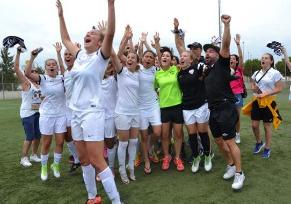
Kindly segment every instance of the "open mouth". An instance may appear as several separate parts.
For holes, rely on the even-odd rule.
[[[48,69],[52,72],[56,69]]]
[[[90,43],[91,41],[91,39],[85,38],[85,43]]]

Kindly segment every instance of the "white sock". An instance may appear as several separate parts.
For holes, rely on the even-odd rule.
[[[128,145],[128,141],[122,142],[124,141],[119,141],[118,150],[118,156],[119,166],[119,170],[121,174],[126,174],[125,161],[126,163],[126,150]]]
[[[75,145],[73,141],[70,142],[68,142],[67,145],[68,149],[70,153],[74,158],[74,163],[76,164],[81,162],[79,161]]]
[[[110,168],[108,167],[105,169],[100,173],[98,175],[100,178],[103,185],[104,189],[112,203],[120,203],[120,199],[119,194],[117,190],[116,185],[114,179],[114,177]]]
[[[62,154],[60,153],[54,153],[54,163],[59,164],[61,160],[62,156]]]
[[[109,147],[107,150],[108,155],[108,159],[109,167],[113,170],[114,168],[115,158],[117,147],[116,143],[111,150],[110,148],[109,150]]]
[[[83,177],[85,185],[88,195],[88,199],[93,199],[95,198],[97,194],[96,181],[95,175],[95,171],[94,167],[90,164],[87,166],[81,166],[82,168],[83,173]]]
[[[129,169],[133,170],[134,168],[134,163],[136,155],[137,146],[138,140],[138,138],[134,138],[136,139],[129,139],[129,143],[128,148],[129,159],[128,163]]]
[[[42,165],[46,165],[49,157],[49,154],[45,155],[41,154],[41,163]]]

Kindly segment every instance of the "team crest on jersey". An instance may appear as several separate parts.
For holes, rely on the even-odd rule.
[[[189,70],[189,72],[192,76],[194,72],[194,69],[190,69],[192,70]]]

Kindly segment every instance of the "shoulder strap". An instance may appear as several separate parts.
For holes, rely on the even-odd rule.
[[[257,76],[260,70],[258,70],[255,76],[255,82],[258,84],[263,78],[271,68],[269,68],[262,76],[259,80],[256,80],[256,76]]]

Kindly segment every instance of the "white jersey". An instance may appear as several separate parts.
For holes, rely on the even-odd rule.
[[[87,54],[86,51],[81,50],[77,55],[74,66],[71,70],[71,74],[73,86],[72,94],[69,106],[73,111],[84,112],[88,112],[103,111],[100,98],[101,94],[101,83],[109,60],[104,58],[100,50],[91,54]]]
[[[36,87],[31,83],[30,84],[30,89],[27,91],[23,91],[21,92],[22,98],[22,100],[20,108],[20,117],[22,118],[29,117],[39,111],[32,108],[35,103],[37,106],[41,104],[41,93],[40,89]]]
[[[141,65],[140,64],[141,68],[139,71],[139,94],[138,101],[139,109],[142,110],[151,110],[159,106],[159,103],[157,94],[154,87],[155,74],[157,70],[158,69],[154,66],[153,66],[149,68],[145,68]]]
[[[115,110],[117,98],[117,82],[114,76],[110,76],[102,80],[102,85],[101,83],[102,89],[102,106],[104,107],[105,113],[105,119],[108,119],[114,117]]]
[[[275,88],[275,83],[283,79],[283,77],[279,71],[273,68],[270,68],[265,75],[264,77],[264,72],[261,70],[256,71],[252,76],[252,78],[255,82],[256,84],[262,92],[271,91]]]
[[[66,70],[64,74],[64,84],[65,90],[66,102],[66,106],[69,107],[69,103],[72,95],[73,81],[71,76],[71,72],[68,70]]]
[[[119,114],[130,115],[139,115],[138,103],[139,79],[139,74],[137,71],[133,72],[129,71],[127,67],[123,67],[120,73],[117,74],[118,94],[116,107],[115,109],[115,113]]]
[[[40,75],[40,88],[42,95],[44,98],[39,108],[40,116],[45,116],[52,117],[61,116],[65,115],[65,108],[66,110],[65,101],[65,93],[63,77],[64,76],[58,75],[54,78],[52,78],[47,75]]]

